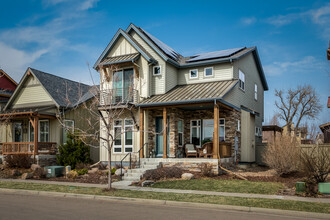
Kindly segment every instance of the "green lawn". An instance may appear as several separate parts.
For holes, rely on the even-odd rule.
[[[325,213],[330,213],[330,204],[293,201],[287,201],[271,199],[262,199],[246,198],[230,197],[203,195],[187,194],[165,193],[148,192],[124,190],[117,190],[109,192],[103,192],[101,188],[85,187],[74,187],[58,185],[42,184],[29,183],[1,182],[0,180],[0,188],[18,189],[31,190],[46,191],[70,193],[87,194],[109,196],[122,197],[137,198],[150,199],[165,200],[189,202],[204,203],[227,205],[242,206],[255,207],[279,209],[290,210],[314,212]]]
[[[226,180],[204,179],[194,179],[190,180],[185,180],[163,181],[155,183],[152,187],[159,188],[174,189],[195,190],[208,191],[225,192],[242,193],[265,194],[276,194],[279,190],[284,188],[284,185],[282,183],[268,182],[256,182],[237,180]]]

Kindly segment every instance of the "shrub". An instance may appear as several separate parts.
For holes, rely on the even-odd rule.
[[[59,153],[57,156],[57,163],[61,165],[66,166],[70,165],[72,169],[75,169],[77,164],[82,163],[82,164],[86,164],[90,163],[91,159],[90,158],[90,150],[88,146],[83,143],[80,139],[72,134],[68,134],[68,138],[67,142],[59,147]]]
[[[30,155],[7,155],[5,159],[6,163],[6,166],[10,168],[23,168],[27,169],[31,167],[32,162],[31,157]]]
[[[302,171],[306,174],[308,183],[313,184],[313,183],[317,184],[321,182],[325,182],[330,172],[330,149],[326,147],[315,146],[309,151],[304,151],[302,148],[301,155],[301,167]]]
[[[112,168],[111,171],[111,175],[114,175],[117,169],[116,168]]]
[[[47,173],[43,168],[39,167],[40,168],[36,168],[33,172],[33,175],[34,177],[42,179],[42,178],[46,178]]]
[[[142,179],[149,180],[157,181],[158,180],[163,179],[176,178],[180,178],[184,171],[183,169],[175,166],[171,166],[173,167],[164,167],[151,170],[148,170],[143,174]]]
[[[78,169],[80,170],[74,169],[74,171],[76,171],[78,175],[78,176],[87,174],[88,173],[88,169]]]
[[[269,143],[267,146],[263,155],[264,162],[271,168],[276,170],[277,174],[281,176],[292,173],[296,171],[297,171],[299,159],[299,153],[298,148],[299,144],[295,138],[293,138],[286,136],[282,136],[281,138],[277,138],[274,143]]]
[[[203,163],[199,165],[201,172],[202,176],[209,177],[215,176],[214,175],[214,173],[212,171],[212,165],[207,163]]]

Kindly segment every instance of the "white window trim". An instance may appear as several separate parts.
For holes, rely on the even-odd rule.
[[[122,138],[122,125],[123,127],[122,123],[123,123],[121,119],[117,120],[114,120],[113,127],[114,142],[113,149],[113,153],[116,154],[121,154],[122,152],[123,139]],[[115,142],[116,137],[115,134],[115,128],[120,128],[121,130],[120,134],[121,136],[121,145],[116,145]],[[121,121],[121,125],[115,125],[115,121]],[[115,149],[117,149],[120,148],[120,152],[115,152]]]
[[[178,130],[178,142],[179,142],[179,135],[181,132],[182,136],[182,145],[179,145],[179,143],[178,144],[178,146],[183,146],[184,144],[184,120],[182,119],[178,119],[178,121],[182,121],[182,130],[183,131],[179,132],[179,127]]]
[[[198,79],[199,77],[198,69],[193,69],[189,70],[189,79]],[[196,70],[197,72],[196,77],[191,77],[191,71],[193,71]]]
[[[65,122],[69,121],[72,122],[73,122],[73,127],[67,129],[70,130],[73,134],[75,126],[75,121],[70,119],[64,119],[63,122],[63,126],[64,124],[63,129],[63,144],[65,144],[64,139],[65,139],[64,134],[65,136],[65,131],[67,128],[65,124]]]
[[[41,137],[40,139],[41,134],[40,127],[41,129],[40,122],[42,122],[47,121],[48,123],[48,140],[45,142],[49,142],[51,138],[50,135],[51,131],[50,133],[50,121],[47,119],[42,119],[44,120],[39,120],[38,127],[38,142],[41,142]]]
[[[214,75],[214,68],[212,67],[207,67],[205,68],[204,69],[204,77],[213,77]],[[206,73],[206,69],[212,69],[212,75],[207,76]]]
[[[202,133],[201,128],[201,119],[192,119],[194,120],[190,120],[190,143],[192,143],[192,128],[197,127],[195,128],[199,128],[199,130],[200,142],[198,146],[201,146],[201,131]],[[192,121],[197,121],[197,126],[193,126],[192,123]],[[199,126],[198,124],[199,122]]]
[[[161,68],[161,66],[159,65],[155,66],[153,66],[153,76],[158,76],[162,75]],[[155,74],[155,68],[158,67],[160,68],[160,73],[159,74]]]
[[[226,122],[225,118],[219,118],[219,132],[220,130],[220,126],[223,126],[224,128],[224,142],[226,139],[226,131],[225,126]],[[222,125],[220,125],[220,120],[224,120],[224,124]],[[220,138],[220,135],[219,136]]]
[[[243,71],[239,70],[239,88],[243,91],[245,91],[246,86],[245,73]],[[244,84],[243,83],[244,87],[245,88],[242,88],[241,83],[242,81]],[[241,80],[241,76],[240,78],[241,74],[243,76],[243,80]]]
[[[240,127],[241,127],[240,120],[237,120],[237,126],[236,131],[240,131],[241,130]]]
[[[133,125],[134,121],[132,119],[125,119],[124,122],[124,136],[123,143],[122,143],[124,146],[124,153],[132,153],[133,151],[133,144],[134,140]],[[132,135],[132,145],[126,145],[125,141],[126,139],[126,134],[127,130],[125,130],[129,127],[131,127]],[[126,121],[128,121],[131,120],[133,123],[130,125],[126,125]],[[132,151],[131,152],[127,152],[126,150],[126,146],[128,148],[132,148]]]
[[[253,84],[255,85],[254,92],[254,98],[257,102],[258,98],[258,88],[257,84]]]
[[[262,129],[259,127],[255,127],[255,136],[262,137]]]

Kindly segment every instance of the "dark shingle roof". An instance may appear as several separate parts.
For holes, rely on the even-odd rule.
[[[84,97],[90,90],[91,86],[70,80],[63,78],[47,73],[34,69],[30,68],[31,72],[37,77],[40,82],[57,104],[61,107],[73,107],[78,104],[80,104],[82,101],[86,101],[86,97]],[[88,97],[91,98],[90,94]]]
[[[222,81],[203,83],[183,85],[179,85],[175,87],[171,90],[165,94],[159,95],[155,95],[143,101],[138,105],[142,106],[149,106],[163,104],[171,104],[181,102],[197,102],[205,100],[211,100],[217,98],[222,98],[237,84],[238,80],[228,80],[226,81]]]

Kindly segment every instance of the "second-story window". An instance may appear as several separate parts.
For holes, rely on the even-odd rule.
[[[153,69],[153,75],[161,75],[161,67],[159,66],[154,66]]]
[[[213,67],[207,67],[209,68],[205,68],[204,71],[204,76],[207,77],[212,77],[213,75]]]
[[[189,77],[190,79],[194,79],[198,78],[198,70],[196,69],[192,70],[190,70],[189,73]]]
[[[244,92],[245,90],[245,75],[240,69],[239,71],[239,86]]]
[[[114,72],[113,77],[113,104],[118,103],[123,103],[132,102],[133,100],[133,89],[134,73],[133,69],[129,68],[131,69],[126,69],[119,71]]]
[[[256,101],[258,97],[258,88],[256,83],[255,85],[255,90],[254,97]]]

